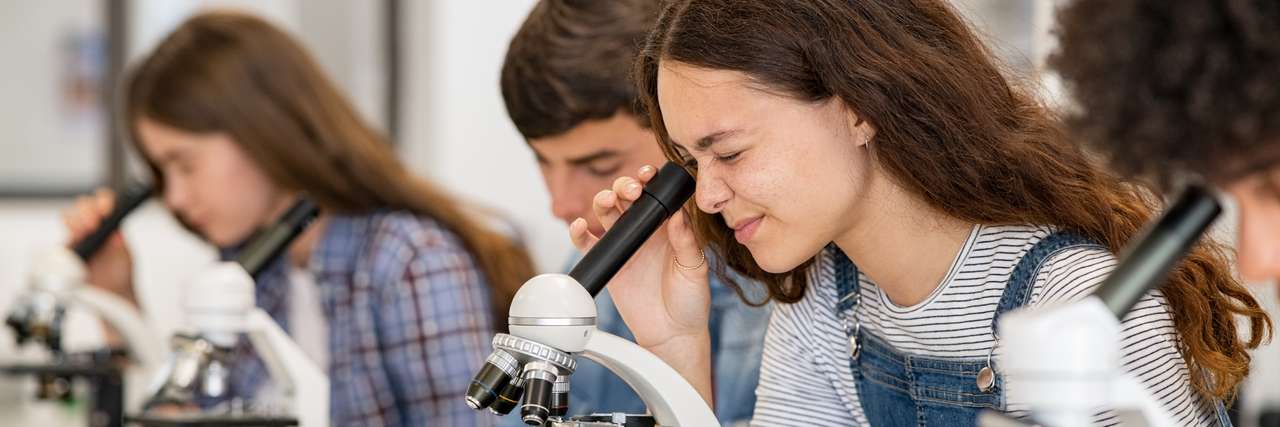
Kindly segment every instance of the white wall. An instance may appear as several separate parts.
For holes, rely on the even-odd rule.
[[[15,1],[0,1],[0,51],[5,58],[0,69],[0,191],[23,189],[43,191],[65,191],[86,188],[105,174],[105,146],[102,142],[102,130],[94,108],[77,113],[64,101],[70,64],[66,45],[72,35],[102,34],[98,19],[101,14],[101,0],[72,0],[38,4]]]
[[[332,80],[347,93],[349,99],[369,122],[380,128],[385,128],[385,50],[383,46],[384,30],[382,8],[384,1],[310,0],[298,8],[298,35]]]
[[[1028,74],[1034,70],[1033,45],[1036,33],[1034,16],[1038,5],[1046,4],[1047,0],[958,0],[952,2],[974,25],[979,34],[984,37],[989,47],[1015,72]]]
[[[446,1],[442,2],[406,1],[405,103],[403,118],[401,157],[417,172],[466,197],[501,211],[519,224],[538,264],[544,271],[560,269],[572,248],[564,226],[550,214],[549,201],[531,152],[508,119],[499,90],[499,73],[508,42],[534,3],[529,0],[495,2]]]
[[[299,39],[331,78],[368,121],[378,126],[385,126],[384,90],[383,86],[385,70],[382,44],[383,32],[381,1],[317,0],[274,0],[268,1],[242,0],[133,0],[130,10],[131,32],[129,36],[129,61],[136,61],[145,56],[157,43],[190,15],[205,10],[233,10],[246,11],[262,17],[283,28]]]
[[[128,57],[131,62],[143,57],[162,39],[188,17],[203,10],[212,9],[225,9],[249,11],[290,31],[296,32],[299,28],[299,11],[300,5],[298,0],[277,0],[265,1],[243,0],[131,0],[128,6],[130,31],[128,35]]]

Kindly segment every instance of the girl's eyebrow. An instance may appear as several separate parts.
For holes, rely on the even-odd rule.
[[[733,136],[741,132],[741,129],[729,129],[725,130],[720,130],[699,138],[695,144],[693,151],[704,152],[708,150],[711,146],[720,141]],[[672,139],[672,143],[688,152],[679,142]]]

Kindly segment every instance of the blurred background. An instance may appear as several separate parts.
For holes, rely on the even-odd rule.
[[[551,216],[547,197],[530,151],[508,120],[499,92],[498,73],[509,40],[534,2],[530,0],[475,1],[315,0],[63,0],[54,2],[0,1],[0,53],[5,59],[0,76],[0,308],[8,307],[22,285],[33,251],[65,242],[59,214],[76,195],[145,175],[112,120],[115,86],[124,69],[190,15],[209,8],[231,8],[249,11],[271,20],[298,36],[370,122],[382,128],[406,165],[460,196],[497,210],[517,224],[542,271],[557,270],[571,249],[563,225]],[[211,249],[184,232],[162,207],[153,202],[125,222],[124,230],[133,249],[139,297],[147,316],[167,334],[178,324],[177,286],[215,258]],[[1038,84],[1047,101],[1058,103],[1054,79],[1042,71],[1043,59],[1052,48],[1051,26],[1054,0],[955,0],[958,7],[978,26],[1013,73]],[[1280,405],[1280,354],[1271,346],[1255,359],[1271,361],[1255,369],[1255,383],[1246,390],[1245,410],[1263,400]],[[91,343],[100,340],[94,320],[72,312],[70,338]],[[13,349],[8,329],[0,329],[0,357]],[[1278,314],[1270,286],[1259,295]],[[7,419],[6,406],[0,406],[0,419]],[[1222,235],[1230,236],[1230,224],[1225,224]],[[30,425],[50,425],[48,418]]]

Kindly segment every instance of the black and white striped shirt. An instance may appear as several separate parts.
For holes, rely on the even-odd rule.
[[[859,275],[862,303],[855,309],[863,327],[883,338],[898,350],[923,356],[957,358],[985,358],[994,344],[990,320],[1016,263],[1035,243],[1052,233],[1051,227],[1023,226],[976,226],[939,287],[921,303],[910,307],[898,307],[864,275]],[[795,304],[777,304],[767,334],[752,426],[867,425],[849,363],[848,340],[842,318],[833,310],[837,303],[835,276],[829,254],[824,252],[813,266],[811,285],[803,299]],[[1178,337],[1164,296],[1155,292],[1144,297],[1124,319],[1121,348],[1123,368],[1137,377],[1167,409],[1178,425],[1214,425],[1214,404],[1193,389],[1187,367],[1178,350]],[[1030,306],[1078,299],[1088,295],[1115,266],[1115,257],[1104,249],[1090,247],[1065,250],[1046,260],[1036,276]],[[1006,397],[1013,415],[1025,415],[1026,405],[1015,396]],[[1097,416],[1098,424],[1114,424],[1117,420],[1110,413]]]

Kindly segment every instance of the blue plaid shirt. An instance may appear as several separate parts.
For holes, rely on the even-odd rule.
[[[489,353],[493,332],[488,282],[457,236],[432,220],[401,211],[364,215],[331,217],[308,265],[320,294],[322,309],[329,326],[328,336],[331,425],[339,426],[491,426],[497,419],[466,407],[463,397],[470,380]],[[256,288],[257,305],[271,315],[287,332],[290,283],[283,259],[259,276]],[[268,376],[264,365],[242,345],[233,370],[232,389],[235,396],[251,398]]]
[[[710,329],[713,379],[717,418],[725,426],[745,425],[751,418],[755,404],[755,391],[758,381],[765,333],[771,311],[770,306],[752,307],[745,304],[734,291],[712,274],[711,285]],[[579,356],[577,368],[571,377],[569,414],[580,415],[595,413],[618,413],[641,414],[647,412],[646,406],[622,379],[593,361]],[[634,342],[634,336],[624,322],[605,289],[596,297],[598,329]],[[735,276],[736,281],[746,287],[750,299],[758,301],[764,298],[763,286]],[[517,410],[502,419],[499,425],[505,427],[523,426]],[[718,262],[715,258],[709,256],[709,262]],[[570,266],[578,260],[576,256]]]

